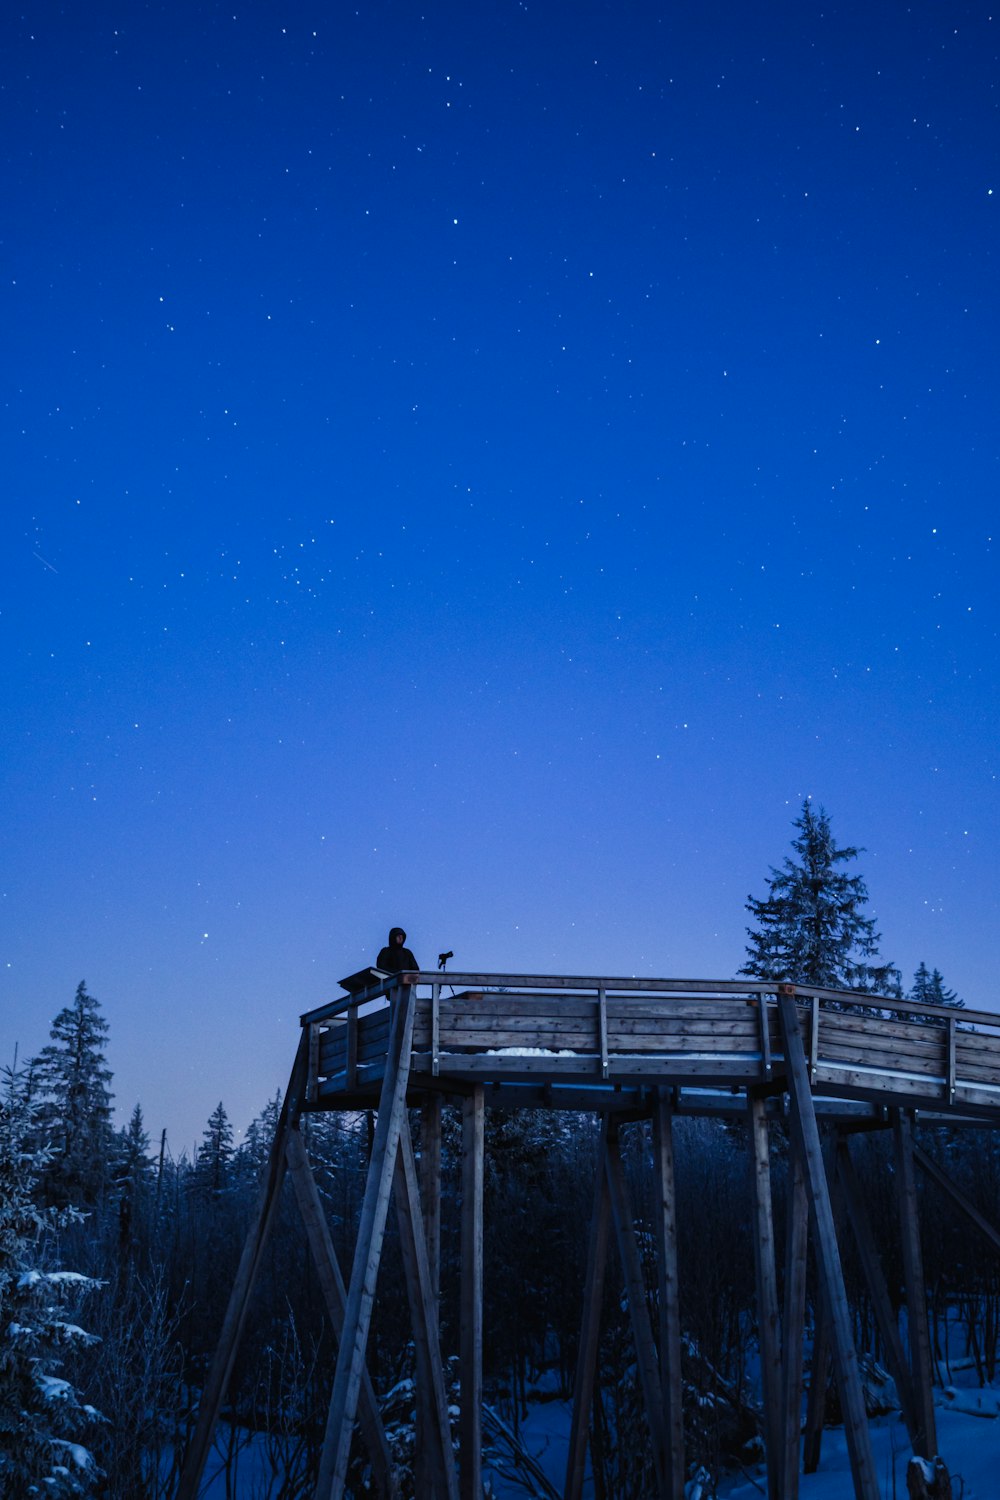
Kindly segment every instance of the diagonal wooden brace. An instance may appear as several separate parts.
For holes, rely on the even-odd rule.
[[[347,1294],[322,1204],[300,1131],[296,1129],[289,1132],[286,1144],[286,1154],[290,1176],[312,1253],[331,1324],[339,1347],[342,1336]],[[359,1423],[372,1463],[372,1468],[379,1494],[389,1500],[398,1500],[398,1487],[371,1379],[366,1367],[362,1374],[358,1411]]]
[[[186,1458],[177,1493],[177,1500],[195,1500],[245,1324],[250,1298],[264,1249],[278,1206],[286,1165],[285,1146],[292,1122],[297,1120],[305,1088],[308,1063],[308,1038],[303,1031],[280,1114],[254,1218],[245,1243],[217,1346],[200,1403],[195,1433]]]
[[[410,1064],[414,1011],[413,986],[403,982],[393,1003],[383,1084],[344,1317],[343,1334],[338,1356],[314,1500],[341,1500],[346,1480],[353,1426],[365,1362],[365,1355],[402,1119],[404,1115]]]

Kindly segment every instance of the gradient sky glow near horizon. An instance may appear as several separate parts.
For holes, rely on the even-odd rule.
[[[747,893],[762,894],[806,794],[828,809],[838,841],[857,844],[886,955],[909,977],[923,959],[973,1006],[998,1008],[998,290],[1000,22],[984,4],[641,3],[82,4],[29,5],[0,23],[0,326],[2,330],[0,644],[4,673],[0,1061],[36,1053],[82,977],[107,1016],[119,1124],[141,1101],[148,1131],[189,1153],[220,1098],[240,1132],[289,1076],[300,1012],[320,1003],[401,924],[424,966],[451,947],[456,967],[489,971],[731,977],[743,960]]]

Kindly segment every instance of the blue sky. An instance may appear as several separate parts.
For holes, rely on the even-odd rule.
[[[746,902],[784,855],[804,795],[825,805],[841,843],[858,843],[884,950],[908,975],[924,959],[972,1004],[994,1008],[997,943],[997,269],[998,158],[997,25],[984,5],[539,4],[179,4],[28,6],[3,20],[0,96],[3,555],[0,559],[0,649],[4,670],[0,1053],[36,1052],[82,976],[105,1007],[120,1112],[142,1101],[148,1127],[189,1148],[220,1097],[241,1129],[289,1072],[299,1012],[320,1002],[402,922],[421,961],[453,947],[457,964],[494,971],[731,976],[742,961]]]

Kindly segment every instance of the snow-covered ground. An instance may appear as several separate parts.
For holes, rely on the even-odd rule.
[[[996,1419],[977,1417],[958,1410],[937,1410],[938,1448],[951,1476],[954,1500],[996,1500],[1000,1493],[1000,1424]],[[910,1452],[903,1423],[888,1416],[870,1423],[876,1467],[883,1500],[906,1500],[906,1466]],[[824,1433],[820,1469],[813,1475],[802,1475],[800,1482],[800,1500],[851,1500],[853,1489],[843,1428],[828,1428]],[[757,1500],[767,1489],[760,1474],[753,1480],[739,1479],[719,1492],[729,1500]]]
[[[997,1500],[1000,1495],[1000,1389],[956,1389],[953,1396],[936,1391],[938,1447],[952,1478],[954,1500]],[[521,1425],[521,1438],[560,1495],[564,1484],[570,1414],[568,1405],[560,1402],[532,1404],[529,1416]],[[883,1500],[906,1500],[906,1465],[910,1456],[905,1427],[897,1416],[872,1420],[870,1430]],[[850,1500],[853,1495],[849,1460],[843,1428],[825,1429],[820,1468],[815,1474],[800,1477],[800,1500]],[[724,1500],[756,1500],[767,1491],[763,1469],[756,1469],[747,1476],[732,1478],[719,1487]],[[525,1500],[525,1489],[511,1485],[496,1488],[497,1500]],[[695,1484],[690,1485],[692,1500],[700,1500]],[[589,1485],[584,1489],[585,1500],[594,1493]],[[976,1408],[990,1415],[972,1415]]]
[[[998,1500],[1000,1489],[1000,1389],[969,1386],[953,1386],[935,1393],[939,1450],[952,1478],[954,1500]],[[570,1419],[570,1404],[558,1400],[530,1401],[528,1415],[520,1425],[519,1439],[538,1464],[556,1494],[561,1495],[565,1478]],[[882,1500],[905,1500],[908,1447],[905,1428],[897,1415],[872,1420],[870,1428]],[[824,1430],[820,1469],[814,1474],[800,1477],[800,1500],[852,1500],[853,1489],[843,1428],[835,1427]],[[242,1456],[235,1492],[240,1500],[262,1500],[278,1491],[275,1476],[265,1461],[262,1445],[252,1439]],[[720,1486],[720,1500],[757,1500],[767,1492],[764,1471],[760,1467],[729,1479]],[[521,1500],[538,1493],[486,1466],[485,1477],[489,1477],[496,1500]],[[216,1460],[209,1463],[205,1477],[215,1476],[203,1493],[205,1500],[224,1500],[227,1485]],[[708,1492],[692,1482],[689,1488],[690,1500],[707,1500]],[[593,1490],[589,1478],[584,1487],[584,1500],[592,1500]]]

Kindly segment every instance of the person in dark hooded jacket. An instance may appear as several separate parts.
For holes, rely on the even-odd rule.
[[[404,971],[419,971],[419,965],[412,952],[405,945],[407,935],[401,927],[393,927],[390,931],[387,946],[381,949],[376,960],[376,968],[386,973],[394,974]]]

